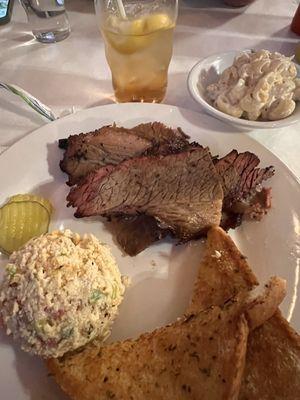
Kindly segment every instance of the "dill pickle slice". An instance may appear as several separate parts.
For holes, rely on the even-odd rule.
[[[8,203],[15,202],[23,202],[27,201],[36,202],[40,204],[46,208],[49,214],[49,216],[50,218],[53,211],[53,208],[49,200],[46,199],[40,196],[32,194],[16,194],[18,195],[11,196],[9,199]]]
[[[3,206],[0,210],[0,247],[5,253],[10,254],[24,245],[27,241],[36,236],[38,236],[48,231],[50,220],[50,215],[46,207],[36,201],[21,201],[18,198],[17,201],[10,201]]]

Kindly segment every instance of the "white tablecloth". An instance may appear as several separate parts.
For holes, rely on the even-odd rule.
[[[48,105],[59,115],[65,110],[74,106],[76,110],[114,102],[109,69],[105,60],[103,43],[98,30],[92,0],[69,0],[66,4],[72,30],[70,37],[60,43],[48,45],[39,43],[34,40],[26,23],[26,16],[21,6],[16,1],[11,23],[0,28],[0,80],[16,84],[22,87]],[[165,103],[184,107],[201,112],[200,108],[189,96],[186,86],[187,73],[197,60],[210,54],[234,49],[253,48],[265,48],[289,55],[293,54],[296,44],[300,41],[300,37],[290,32],[289,27],[298,4],[297,0],[257,0],[248,7],[236,9],[225,6],[221,0],[186,0],[180,2],[178,24],[175,36],[174,55],[170,66],[169,85]],[[48,122],[31,110],[16,97],[1,90],[0,95],[0,150],[5,146],[9,146],[25,135]],[[300,124],[292,127],[274,131],[254,131],[249,134],[267,147],[289,166],[296,176],[300,178],[299,152],[300,148]]]

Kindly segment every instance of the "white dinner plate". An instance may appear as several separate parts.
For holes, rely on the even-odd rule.
[[[82,111],[46,125],[19,141],[0,157],[0,203],[6,202],[7,197],[17,193],[32,192],[41,194],[51,200],[55,209],[50,229],[69,228],[80,233],[91,232],[110,245],[119,265],[121,272],[132,278],[132,285],[127,291],[119,316],[114,325],[111,340],[135,337],[142,332],[151,330],[174,320],[182,314],[188,302],[201,257],[203,246],[202,242],[192,242],[185,245],[177,246],[169,240],[155,244],[134,258],[124,256],[114,242],[113,238],[102,222],[96,219],[74,219],[72,209],[66,207],[65,199],[69,188],[65,185],[66,177],[60,170],[59,163],[63,153],[57,146],[57,140],[71,134],[89,131],[114,122],[125,127],[131,127],[140,123],[157,120],[174,127],[181,127],[192,139],[209,146],[213,154],[224,155],[234,148],[240,151],[251,151],[258,155],[261,160],[261,166],[275,165],[276,175],[265,184],[273,188],[273,208],[260,223],[252,222],[245,223],[238,229],[231,233],[240,249],[248,258],[250,264],[262,283],[273,275],[278,275],[286,279],[288,284],[288,293],[281,307],[282,311],[296,329],[300,329],[300,301],[298,297],[299,289],[300,187],[296,179],[284,164],[262,146],[244,134],[231,133],[228,126],[208,116],[166,105],[144,104],[125,104],[121,105],[110,105]],[[1,331],[0,336],[0,398],[7,400],[61,400],[65,398],[47,373],[42,361],[23,352]],[[5,265],[6,259],[2,255],[1,266]]]

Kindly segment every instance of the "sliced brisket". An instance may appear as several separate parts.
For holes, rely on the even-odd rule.
[[[61,140],[59,146],[66,149],[63,159],[60,164],[61,169],[69,175],[69,179],[68,184],[71,186],[77,183],[90,172],[103,166],[110,165],[116,165],[122,161],[145,154],[168,154],[181,151],[189,145],[188,138],[180,129],[174,130],[160,123],[156,122],[154,123],[142,124],[130,129],[113,126],[109,126],[103,127],[93,132],[71,136],[67,139]]]
[[[133,215],[146,214],[155,218],[162,229],[169,229],[175,236],[185,240],[196,237],[213,225],[219,225],[220,221],[223,196],[223,192],[218,175],[213,164],[209,151],[201,147],[179,153],[165,156],[135,158],[123,162],[116,166],[109,166],[101,168],[89,174],[85,180],[76,187],[72,189],[67,198],[69,204],[77,208],[75,216],[80,217],[95,215],[109,216],[114,215]]]
[[[63,159],[60,164],[61,169],[69,175],[68,185],[73,185],[92,171],[100,167],[111,164],[115,165],[124,160],[135,156],[139,156],[152,147],[151,143],[148,140],[138,137],[134,134],[122,130],[122,128],[110,127],[104,127],[100,129],[86,134],[73,135],[69,137],[67,147]]]
[[[260,162],[259,158],[254,154],[250,152],[238,153],[237,150],[232,150],[231,152],[222,158],[216,161],[215,166],[222,180],[222,185],[224,192],[224,202],[223,209],[230,209],[234,203],[246,199],[256,193],[256,189],[263,181],[272,177],[275,171],[273,165],[266,168],[256,168]]]
[[[222,185],[224,193],[224,198],[221,224],[222,228],[226,230],[235,228],[241,224],[244,219],[261,219],[271,207],[271,189],[262,189],[260,192],[260,187],[263,181],[272,177],[275,171],[274,167],[270,166],[266,168],[257,168],[260,162],[259,158],[254,154],[250,152],[239,153],[233,149],[230,153],[215,162],[215,166],[222,180]]]
[[[113,218],[112,225],[112,230],[121,248],[130,256],[134,256],[141,252],[152,244],[168,235],[168,230],[159,227],[155,218],[145,215],[139,215],[134,217],[122,218]]]
[[[144,139],[149,140],[152,144],[152,148],[146,152],[151,155],[165,155],[182,151],[186,149],[190,146],[189,140],[189,136],[184,133],[181,128],[173,129],[159,122],[152,123],[141,124],[129,130],[134,133],[138,136]]]
[[[59,146],[66,151],[60,165],[62,170],[69,175],[69,185],[79,184],[68,196],[69,203],[77,208],[76,216],[101,215],[112,217],[115,234],[120,245],[129,255],[135,255],[170,232],[181,239],[186,240],[203,234],[208,226],[220,220],[221,183],[224,195],[221,226],[226,229],[238,227],[244,219],[260,219],[270,207],[271,189],[260,191],[262,182],[274,174],[274,167],[257,168],[260,161],[256,155],[250,152],[238,153],[235,149],[221,159],[216,158],[212,159],[207,149],[203,149],[198,143],[189,143],[189,137],[183,133],[181,129],[172,129],[158,122],[137,125],[130,129],[114,126],[106,126],[93,132],[71,136],[67,139],[60,140]],[[205,197],[206,190],[212,202]]]

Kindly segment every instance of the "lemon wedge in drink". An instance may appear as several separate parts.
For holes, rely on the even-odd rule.
[[[148,39],[145,35],[145,19],[140,17],[139,19],[124,21],[120,21],[119,25],[117,30],[111,31],[105,31],[105,35],[110,45],[118,52],[124,54],[132,54],[141,50],[147,46],[147,39]]]
[[[107,25],[104,29],[104,34],[111,46],[120,53],[125,54],[132,54],[141,51],[151,44],[153,37],[153,33],[158,30],[165,29],[172,26],[172,22],[170,18],[167,14],[154,14],[131,20],[120,20],[118,26],[115,20],[111,21],[109,19]]]
[[[38,236],[48,231],[48,229],[53,208],[51,204],[48,200],[36,195],[26,194],[23,195],[19,194],[18,195],[12,196],[6,204],[0,208],[0,247],[3,252],[9,254],[23,246],[27,241],[33,237]]]
[[[136,19],[129,22],[128,29],[127,31],[129,35],[135,35],[137,36],[146,34],[145,33],[145,28],[146,22],[145,18],[138,18],[140,19]],[[126,28],[125,31],[126,33]]]
[[[146,29],[149,32],[153,32],[164,29],[168,29],[172,27],[173,27],[172,21],[171,21],[170,17],[166,14],[160,13],[156,13],[158,14],[153,14],[148,16],[145,21]]]

